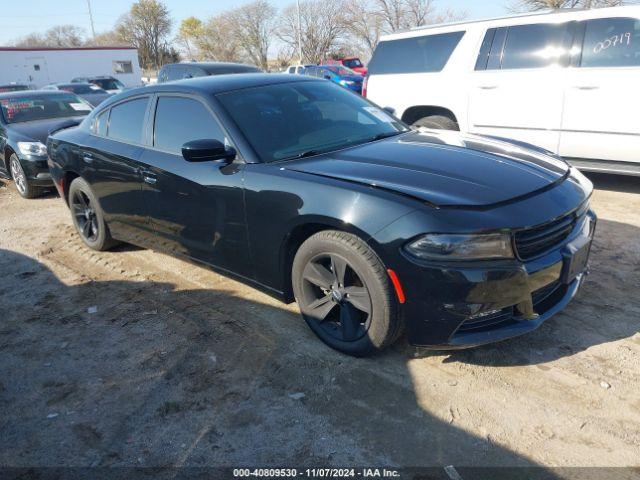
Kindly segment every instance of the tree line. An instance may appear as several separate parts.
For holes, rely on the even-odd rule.
[[[434,0],[300,0],[300,20],[295,2],[279,10],[267,0],[256,0],[209,17],[192,16],[182,20],[177,27],[177,34],[172,38],[174,22],[166,5],[160,0],[137,0],[125,14],[120,17],[113,29],[90,38],[83,29],[72,25],[56,26],[43,33],[33,33],[14,42],[15,46],[28,47],[132,46],[138,48],[140,64],[145,69],[158,69],[161,65],[182,59],[193,60],[232,61],[250,63],[264,69],[281,68],[293,62],[318,63],[327,58],[345,55],[357,55],[366,59],[370,57],[382,35],[425,25],[465,19],[467,13],[437,7]],[[548,8],[588,8],[619,5],[625,0],[512,0],[504,6],[511,11],[530,11]],[[298,42],[301,38],[302,59],[298,59]]]

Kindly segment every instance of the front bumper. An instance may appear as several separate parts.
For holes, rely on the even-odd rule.
[[[53,186],[53,182],[48,167],[47,160],[47,156],[19,155],[19,159],[28,181],[30,185],[41,187],[46,187]]]
[[[433,349],[464,349],[516,337],[535,330],[544,322],[565,308],[577,293],[584,280],[588,269],[586,261],[568,277],[567,271],[575,252],[573,246],[577,244],[587,245],[587,256],[595,229],[596,216],[589,212],[590,230],[585,232],[586,223],[578,224],[564,242],[542,256],[527,262],[515,260],[496,262],[486,262],[457,266],[434,265],[404,270],[402,278],[407,300],[401,309],[410,344]]]

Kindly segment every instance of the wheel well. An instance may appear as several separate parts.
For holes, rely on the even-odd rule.
[[[316,223],[311,223],[297,226],[289,235],[283,247],[282,261],[283,283],[284,300],[289,303],[295,300],[293,292],[291,273],[294,258],[299,248],[308,238],[317,233],[324,230],[330,230],[345,231],[332,225]]]
[[[12,148],[7,146],[5,149],[4,154],[4,160],[5,168],[8,174],[10,174],[10,165],[9,160],[11,155],[15,153],[13,149]]]
[[[80,175],[73,171],[67,171],[65,172],[64,172],[62,188],[63,190],[64,198],[65,202],[69,203],[68,194],[70,185],[74,179],[80,176]]]
[[[436,116],[434,115],[444,116],[458,123],[456,116],[452,111],[446,108],[435,106],[414,106],[406,109],[402,116],[402,120],[406,123],[410,125],[421,118],[429,116]]]

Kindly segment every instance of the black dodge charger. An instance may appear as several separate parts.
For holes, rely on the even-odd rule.
[[[596,219],[588,204],[593,185],[573,167],[541,150],[496,139],[434,131],[413,131],[382,109],[337,85],[308,77],[254,74],[195,79],[129,91],[106,101],[77,128],[55,133],[48,142],[50,172],[62,197],[69,205],[75,227],[88,247],[103,251],[121,240],[193,259],[290,302],[296,300],[309,327],[328,345],[348,354],[365,355],[387,347],[405,330],[411,343],[434,348],[464,348],[501,340],[532,331],[571,302],[584,278]]]

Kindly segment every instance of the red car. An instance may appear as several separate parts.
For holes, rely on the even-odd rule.
[[[328,60],[323,63],[327,65],[335,64],[339,64],[344,66],[364,76],[366,75],[368,71],[365,65],[361,61],[358,57],[346,57],[333,60]]]

